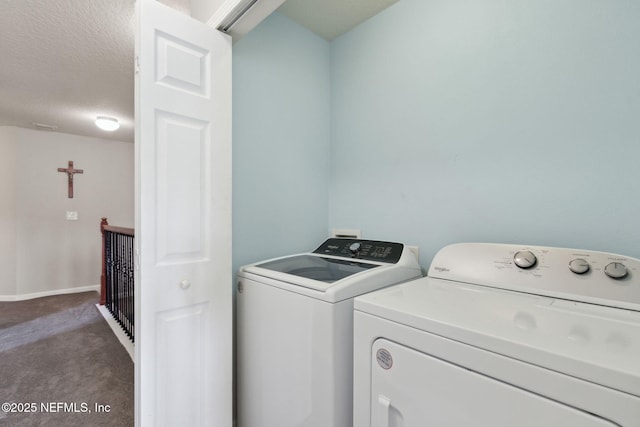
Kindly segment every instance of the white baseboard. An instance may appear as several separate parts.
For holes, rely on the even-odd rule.
[[[49,296],[83,292],[92,291],[100,292],[100,284],[94,285],[64,289],[52,290],[26,294],[16,295],[0,295],[0,302],[20,301],[25,300]]]
[[[125,333],[119,323],[114,319],[112,315],[106,307],[97,303],[96,306],[111,328],[118,339],[130,356],[135,363],[134,348],[134,344],[131,340]]]

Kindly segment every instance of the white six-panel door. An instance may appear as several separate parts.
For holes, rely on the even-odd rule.
[[[136,289],[136,426],[230,426],[232,422],[231,178],[231,39],[224,34],[152,0],[137,0],[136,81],[136,247],[137,254]]]

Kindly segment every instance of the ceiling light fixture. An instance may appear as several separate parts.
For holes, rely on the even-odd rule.
[[[95,121],[96,126],[103,130],[108,131],[114,131],[118,129],[120,125],[117,119],[115,118],[103,116],[98,116]]]

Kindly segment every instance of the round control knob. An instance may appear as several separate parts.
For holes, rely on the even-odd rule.
[[[605,266],[604,271],[606,275],[614,279],[621,279],[627,276],[628,271],[625,265],[621,263],[617,262],[611,262]]]
[[[532,252],[528,250],[524,250],[522,251],[518,251],[514,256],[514,263],[519,267],[525,269],[531,268],[536,264],[537,260],[536,256]]]
[[[578,274],[582,274],[586,273],[590,270],[590,266],[589,263],[585,260],[581,258],[578,258],[571,261],[570,261],[569,265],[569,269],[574,273]]]
[[[349,247],[349,249],[353,255],[357,255],[361,248],[361,243],[359,242],[353,242]]]

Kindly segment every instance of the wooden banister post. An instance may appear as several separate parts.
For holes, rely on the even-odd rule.
[[[100,305],[105,305],[106,301],[106,249],[105,232],[105,228],[108,224],[107,218],[102,216],[100,225],[100,229],[102,240],[102,263],[101,278]]]

